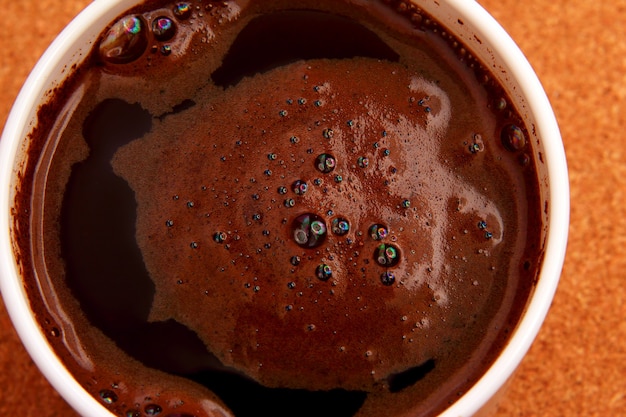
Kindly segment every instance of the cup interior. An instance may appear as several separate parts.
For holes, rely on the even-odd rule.
[[[546,315],[556,289],[565,253],[569,216],[569,195],[567,169],[560,134],[552,109],[543,89],[532,68],[517,46],[495,20],[477,2],[464,0],[413,0],[417,5],[431,15],[464,43],[469,51],[487,66],[503,85],[530,129],[530,143],[539,163],[538,167],[541,187],[541,201],[545,202],[544,219],[544,232],[545,250],[539,279],[522,319],[500,357],[474,387],[441,415],[446,417],[470,416],[480,409],[511,375],[532,343]],[[0,247],[0,284],[5,303],[21,339],[38,366],[55,388],[80,414],[98,417],[112,417],[111,413],[94,399],[75,381],[52,351],[30,311],[25,290],[20,279],[18,264],[14,256],[12,237],[15,233],[11,219],[12,205],[20,176],[26,164],[29,132],[36,124],[38,106],[61,84],[68,70],[85,59],[101,32],[119,15],[136,4],[138,0],[96,0],[74,19],[52,44],[33,70],[16,101],[8,120],[0,144]]]

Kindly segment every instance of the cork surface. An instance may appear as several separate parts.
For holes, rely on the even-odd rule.
[[[537,72],[554,107],[562,133],[569,165],[572,201],[569,246],[560,285],[551,310],[543,327],[503,398],[496,416],[611,416],[626,415],[626,219],[626,141],[623,136],[626,126],[626,25],[626,1],[566,0],[479,0],[481,4],[503,25],[520,46]],[[88,4],[89,0],[23,0],[19,2],[0,0],[5,24],[0,36],[0,126],[4,126],[9,110],[25,78],[46,47],[69,20]],[[72,417],[76,415],[39,373],[19,341],[2,303],[0,307],[0,416]]]

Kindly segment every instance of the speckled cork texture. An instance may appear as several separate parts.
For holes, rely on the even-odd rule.
[[[548,317],[536,340],[501,400],[496,416],[617,416],[626,414],[626,291],[623,284],[626,268],[626,148],[623,132],[626,128],[626,81],[626,27],[620,23],[626,21],[626,1],[600,2],[589,0],[552,1],[544,0],[480,0],[481,4],[503,25],[520,46],[537,72],[553,105],[562,133],[570,171],[572,208],[569,246],[560,285]],[[60,31],[90,1],[0,0],[6,26],[0,35],[0,126],[4,126],[9,110],[25,78],[47,46]],[[70,417],[77,415],[43,378],[22,346],[3,306],[0,310],[0,416]]]

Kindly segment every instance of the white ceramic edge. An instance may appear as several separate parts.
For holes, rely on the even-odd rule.
[[[555,116],[547,96],[534,70],[515,42],[493,17],[481,6],[473,1],[461,0],[445,0],[448,4],[457,10],[465,25],[469,25],[480,39],[486,42],[501,66],[506,69],[509,79],[516,80],[518,88],[517,94],[525,98],[527,105],[526,111],[534,118],[536,130],[541,141],[543,161],[546,167],[549,184],[548,197],[548,214],[549,224],[546,236],[546,244],[541,272],[534,293],[521,321],[515,330],[505,349],[495,362],[474,386],[439,417],[471,416],[480,410],[506,382],[517,368],[536,337],[552,303],[560,277],[565,256],[569,226],[569,183],[566,159],[561,136]]]
[[[12,256],[13,250],[11,235],[6,233],[12,226],[9,222],[13,196],[14,159],[21,151],[22,144],[13,139],[27,136],[33,125],[38,105],[45,93],[62,82],[64,69],[70,68],[72,64],[80,62],[104,27],[113,19],[127,8],[122,5],[124,0],[95,0],[70,22],[47,49],[31,72],[20,92],[7,119],[0,143],[0,230],[4,231],[0,238],[0,290],[10,317],[19,336],[29,354],[42,373],[60,395],[81,415],[91,417],[115,417],[76,382],[74,378],[61,363],[49,345],[40,327],[32,315],[25,291],[19,280],[18,268]],[[77,55],[68,51],[75,51],[77,44],[81,44],[81,53]]]
[[[488,41],[510,72],[511,78],[520,80],[520,94],[527,97],[532,106],[529,110],[535,116],[537,129],[543,139],[544,155],[550,183],[549,226],[543,268],[531,304],[504,352],[484,376],[462,397],[443,413],[441,417],[471,416],[483,406],[514,372],[535,338],[544,320],[556,290],[565,254],[569,220],[569,188],[566,162],[559,131],[552,109],[543,89],[532,68],[515,43],[495,20],[477,2],[464,0],[447,0],[464,20],[480,30],[479,36]],[[8,138],[25,136],[24,126],[30,126],[33,115],[14,110],[28,108],[35,109],[43,91],[61,75],[50,73],[68,58],[66,52],[74,44],[84,40],[86,32],[92,40],[108,22],[127,8],[121,5],[125,0],[96,0],[72,21],[47,50],[33,70],[17,98],[6,124],[0,146],[0,230],[9,230],[9,224],[12,190],[8,186],[13,175],[12,159],[19,151],[19,143]],[[1,276],[0,286],[6,307],[22,341],[36,364],[54,387],[79,414],[92,417],[112,417],[111,413],[107,410],[79,385],[61,364],[48,345],[46,339],[30,312],[26,296],[18,280]],[[18,277],[17,267],[11,256],[12,248],[10,236],[3,234],[0,238],[0,263],[8,275]]]

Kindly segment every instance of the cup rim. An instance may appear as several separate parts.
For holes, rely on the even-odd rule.
[[[506,345],[496,360],[477,382],[458,400],[439,417],[470,416],[482,408],[510,378],[528,351],[545,319],[555,294],[559,282],[566,251],[569,228],[569,183],[567,165],[561,136],[554,112],[547,96],[534,70],[519,47],[501,25],[480,5],[476,1],[447,0],[463,17],[464,22],[472,26],[482,41],[488,43],[496,59],[509,72],[509,78],[516,80],[519,95],[524,97],[529,104],[527,110],[533,118],[538,137],[542,138],[543,151],[542,155],[546,168],[549,185],[547,199],[548,203],[546,215],[549,221],[545,239],[545,247],[539,276],[528,306]]]
[[[445,0],[447,6],[478,32],[481,39],[489,45],[499,62],[503,63],[519,87],[519,93],[531,104],[528,110],[534,118],[536,129],[542,139],[543,156],[550,185],[549,189],[547,214],[549,219],[544,255],[538,281],[528,306],[505,348],[479,380],[462,396],[439,416],[444,417],[471,416],[487,403],[511,376],[532,344],[547,314],[556,290],[565,256],[569,224],[569,183],[564,150],[555,115],[543,88],[529,62],[512,39],[494,18],[478,2],[463,0]],[[35,109],[51,82],[50,74],[67,61],[68,53],[85,44],[85,34],[90,31],[94,37],[104,28],[100,23],[107,16],[113,18],[129,8],[124,0],[94,0],[68,24],[48,48],[30,74],[20,92],[7,119],[0,143],[0,231],[10,231],[13,160],[18,153],[22,138],[29,129],[29,109]],[[3,267],[0,277],[0,288],[8,312],[22,342],[37,366],[55,389],[79,414],[97,417],[112,417],[111,413],[82,387],[62,364],[49,345],[39,325],[30,312],[28,299],[19,277],[19,273],[15,263],[10,235],[3,233],[0,237],[0,263]],[[71,56],[75,60],[80,60],[80,56]]]

